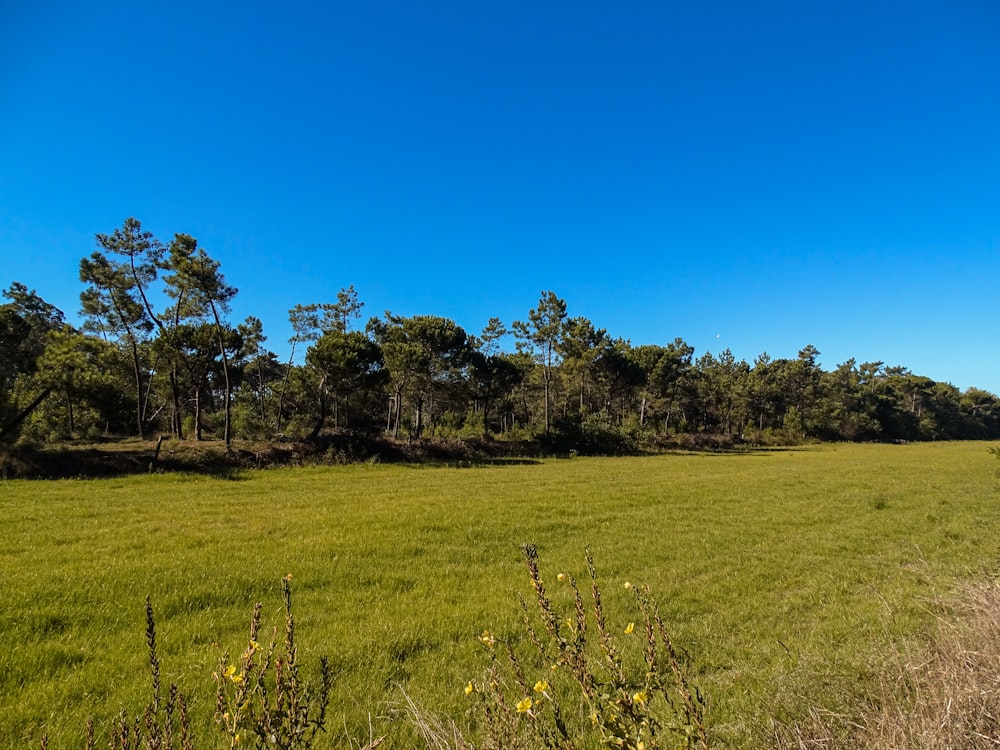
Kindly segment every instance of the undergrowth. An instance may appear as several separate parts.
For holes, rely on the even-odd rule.
[[[216,684],[216,722],[228,739],[231,748],[248,746],[266,748],[309,749],[316,742],[318,734],[326,730],[326,710],[329,702],[333,676],[326,656],[320,659],[320,682],[316,686],[300,680],[294,621],[291,602],[291,575],[282,578],[282,593],[285,615],[283,650],[277,648],[277,627],[273,632],[269,645],[263,648],[259,641],[261,604],[255,605],[251,619],[248,643],[238,658],[232,661],[228,652],[223,653],[213,678]]]

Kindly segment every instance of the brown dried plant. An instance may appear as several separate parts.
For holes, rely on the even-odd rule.
[[[831,710],[812,709],[806,717],[794,722],[771,722],[769,744],[778,750],[852,750],[859,747],[877,747],[883,750],[983,750],[1000,747],[1000,581],[991,580],[965,586],[952,597],[935,605],[948,614],[938,619],[938,627],[925,644],[903,648],[893,657],[894,664],[871,689],[864,705]]]

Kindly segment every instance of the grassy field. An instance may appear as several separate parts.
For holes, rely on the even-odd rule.
[[[937,612],[935,601],[958,581],[994,572],[1000,555],[999,464],[982,443],[843,445],[765,452],[542,461],[466,468],[368,465],[245,472],[225,477],[158,475],[106,480],[0,482],[0,747],[29,747],[46,731],[52,748],[81,746],[85,718],[140,712],[149,692],[143,599],[150,594],[156,614],[164,682],[175,680],[190,698],[198,737],[210,735],[219,647],[241,651],[253,601],[263,601],[266,622],[280,623],[280,578],[292,573],[301,657],[310,666],[326,653],[337,671],[331,728],[361,735],[371,721],[399,747],[412,742],[405,725],[387,719],[402,687],[424,707],[464,718],[464,684],[487,666],[475,637],[487,627],[499,633],[519,633],[518,595],[530,592],[518,546],[529,541],[539,547],[543,576],[566,570],[584,579],[584,547],[591,546],[612,618],[622,626],[633,616],[623,581],[649,583],[678,644],[690,652],[696,681],[708,698],[708,718],[717,739],[734,748],[759,747],[769,717],[793,718],[811,705],[847,706],[864,694],[893,645],[919,638]]]

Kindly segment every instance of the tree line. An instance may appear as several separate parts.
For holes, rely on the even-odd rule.
[[[0,318],[0,435],[38,442],[107,435],[170,435],[178,439],[234,439],[315,438],[333,430],[401,437],[454,436],[543,441],[554,448],[604,452],[624,452],[661,436],[710,434],[757,442],[989,439],[1000,437],[1000,399],[985,389],[962,390],[883,362],[846,362],[824,371],[816,347],[806,345],[793,360],[760,354],[751,364],[728,351],[700,355],[680,337],[662,345],[634,346],[581,316],[569,317],[566,301],[546,290],[524,319],[506,324],[494,317],[480,333],[470,334],[453,320],[435,315],[398,316],[388,311],[359,325],[364,304],[352,285],[340,290],[333,301],[297,305],[288,312],[293,333],[286,361],[267,349],[262,323],[254,316],[234,325],[229,306],[238,290],[227,283],[220,266],[192,236],[178,233],[166,246],[131,217],[110,234],[96,234],[97,249],[80,261],[82,328],[67,325],[64,313],[17,281],[3,291]]]

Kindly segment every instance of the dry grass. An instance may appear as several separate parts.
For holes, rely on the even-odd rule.
[[[803,749],[843,750],[866,747],[888,750],[986,750],[1000,747],[1000,581],[992,580],[965,587],[940,607],[944,612],[933,635],[922,645],[901,652],[896,661],[898,670],[873,687],[869,703],[852,716],[815,709],[807,720],[790,725],[773,724],[774,746],[780,750]]]
[[[404,705],[402,713],[405,718],[415,729],[424,747],[428,750],[474,750],[474,746],[465,738],[461,730],[452,718],[429,711],[415,702],[405,691],[401,691]]]

